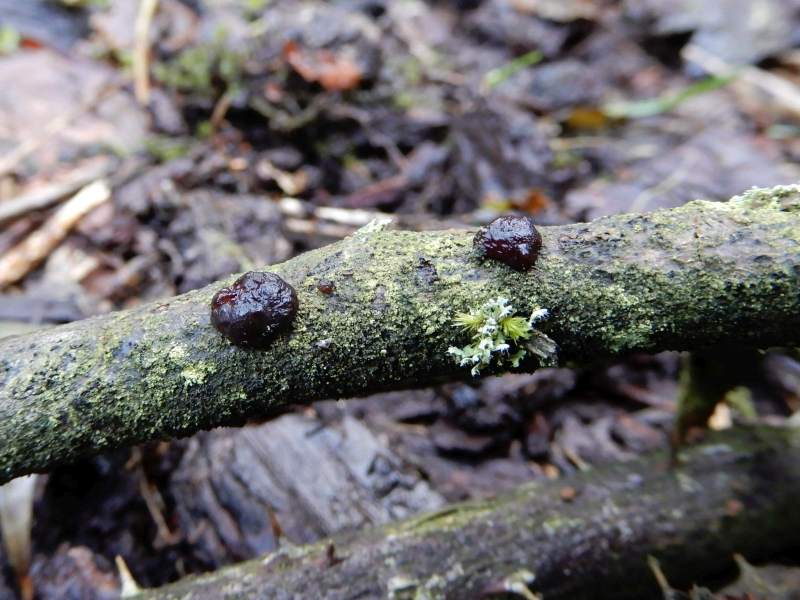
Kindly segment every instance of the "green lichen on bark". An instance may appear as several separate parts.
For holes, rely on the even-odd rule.
[[[263,352],[235,348],[209,325],[210,298],[236,276],[187,294],[134,309],[0,341],[0,481],[102,451],[150,440],[191,434],[199,430],[280,412],[291,404],[469,377],[469,370],[454,364],[446,349],[468,343],[468,335],[451,326],[456,313],[473,311],[491,298],[506,297],[521,315],[546,306],[551,315],[540,329],[558,343],[560,360],[586,361],[638,351],[703,348],[726,342],[759,347],[800,343],[800,188],[792,186],[749,192],[726,203],[694,202],[680,208],[640,215],[618,215],[583,224],[541,228],[544,244],[536,267],[525,274],[479,258],[472,248],[473,232],[368,231],[270,268],[296,288],[300,307],[292,327]],[[323,294],[315,285],[322,279],[335,282],[335,293]],[[537,360],[522,363],[521,369],[534,369]]]

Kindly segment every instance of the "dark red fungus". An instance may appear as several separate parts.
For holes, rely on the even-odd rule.
[[[317,289],[322,293],[327,295],[331,294],[336,290],[336,286],[334,282],[330,280],[323,280],[318,281],[317,285]]]
[[[261,349],[266,348],[277,333],[291,323],[297,312],[298,300],[294,289],[276,274],[264,272],[247,272],[239,278],[230,286],[219,290],[212,299],[211,321],[215,328],[234,344],[241,347]]]
[[[542,238],[535,226],[532,218],[521,216],[504,216],[496,219],[478,231],[473,242],[475,246],[484,256],[503,263],[517,270],[524,271],[530,269],[536,261],[542,244]]]

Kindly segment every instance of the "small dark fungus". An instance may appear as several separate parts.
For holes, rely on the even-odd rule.
[[[215,328],[234,344],[241,347],[261,349],[266,348],[278,332],[287,327],[295,317],[298,306],[298,300],[294,289],[276,274],[264,272],[248,272],[236,280],[233,284],[218,291],[212,299],[211,314],[211,321]]]
[[[336,286],[334,282],[330,280],[323,279],[317,282],[317,289],[322,293],[328,295],[332,294],[336,290]]]
[[[521,216],[504,216],[496,219],[478,231],[473,242],[475,247],[486,257],[503,263],[519,271],[529,270],[535,263],[542,245],[542,237],[536,228],[532,218]]]

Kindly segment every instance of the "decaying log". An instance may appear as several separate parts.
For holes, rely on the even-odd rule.
[[[209,303],[214,291],[234,278],[169,300],[0,341],[0,482],[100,451],[154,439],[188,435],[199,430],[281,412],[287,405],[470,377],[467,368],[457,366],[446,349],[467,343],[468,335],[452,325],[457,311],[469,311],[498,296],[507,297],[521,316],[540,306],[551,312],[540,328],[558,343],[561,362],[603,359],[637,351],[698,348],[731,343],[760,347],[800,343],[800,185],[751,191],[726,203],[696,201],[680,208],[639,215],[617,215],[589,223],[542,228],[543,250],[535,268],[523,274],[498,263],[482,261],[472,247],[472,231],[406,232],[367,227],[352,237],[270,268],[295,287],[301,307],[291,329],[263,352],[236,349],[209,324]],[[335,292],[326,295],[316,286],[322,279],[334,282]],[[536,369],[536,361],[530,360],[521,369]]]
[[[665,453],[582,473],[568,479],[531,484],[499,500],[459,504],[397,524],[337,537],[307,546],[287,548],[253,561],[143,593],[142,600],[275,599],[325,598],[331,600],[363,598],[451,599],[494,597],[502,591],[516,591],[515,597],[529,597],[538,592],[545,598],[659,598],[658,587],[648,565],[648,555],[657,558],[670,583],[678,589],[719,576],[732,568],[734,552],[754,561],[794,547],[800,520],[800,430],[755,427],[727,431],[681,453],[682,465],[671,470]]]
[[[280,543],[308,543],[338,532],[389,522],[441,507],[445,501],[412,466],[404,461],[357,419],[347,415],[339,423],[321,427],[317,420],[291,414],[261,425],[235,429],[219,429],[193,437],[187,445],[180,464],[170,476],[167,492],[175,508],[175,529],[191,542],[191,555],[200,564],[214,566],[247,559],[276,549]]]

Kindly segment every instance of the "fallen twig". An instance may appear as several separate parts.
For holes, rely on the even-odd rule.
[[[210,297],[232,278],[172,299],[0,341],[0,482],[93,453],[155,439],[192,434],[198,430],[281,412],[291,404],[470,377],[470,367],[459,366],[447,349],[469,343],[469,335],[453,325],[456,313],[475,310],[491,299],[504,298],[517,315],[527,317],[535,308],[547,308],[551,317],[536,327],[558,344],[559,361],[592,361],[638,351],[689,350],[723,344],[759,347],[800,344],[800,185],[752,191],[727,203],[697,201],[676,209],[637,215],[617,215],[589,223],[540,228],[544,246],[533,270],[523,274],[497,262],[481,260],[472,247],[473,231],[408,232],[369,227],[344,240],[269,268],[295,288],[300,307],[290,329],[262,351],[244,350],[232,345],[210,325]],[[519,369],[534,370],[539,363],[530,355]]]
[[[149,68],[150,40],[150,29],[152,21],[158,7],[158,0],[141,0],[135,23],[133,59],[134,86],[136,100],[143,105],[149,104],[150,91]]]
[[[56,211],[42,226],[0,257],[0,289],[21,279],[41,262],[66,236],[73,227],[90,211],[110,199],[110,189],[103,179],[87,185]]]
[[[763,69],[752,66],[737,67],[728,63],[704,49],[694,44],[690,44],[683,50],[683,56],[715,76],[724,77],[736,76],[732,86],[745,84],[750,87],[756,88],[767,94],[785,109],[800,116],[800,89],[786,80]]]
[[[75,192],[92,181],[108,175],[111,164],[111,160],[104,159],[81,166],[70,172],[62,179],[13,198],[0,202],[0,225],[33,211],[44,209],[56,203],[66,196]]]

